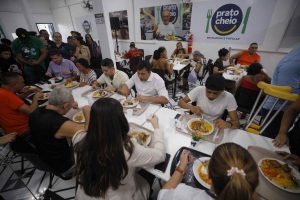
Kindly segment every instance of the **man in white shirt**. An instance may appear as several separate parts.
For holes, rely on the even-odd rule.
[[[205,86],[199,86],[190,91],[187,96],[186,96],[179,101],[179,106],[186,109],[190,109],[191,112],[197,115],[203,115],[204,118],[215,123],[215,126],[222,129],[229,128],[239,128],[240,126],[239,121],[236,110],[238,106],[233,95],[225,90],[224,92],[225,86],[225,79],[220,75],[210,75],[206,81]],[[225,121],[221,119],[222,115],[226,109],[227,110],[231,121]],[[189,101],[196,102],[196,107],[188,103]]]
[[[162,23],[158,24],[158,27],[156,31],[154,30],[156,33],[156,37],[162,37],[170,35],[174,36],[176,33],[174,26],[169,20],[170,16],[170,14],[169,10],[164,10],[162,13]]]
[[[112,60],[108,58],[105,58],[101,63],[101,68],[103,73],[97,80],[93,82],[93,88],[96,88],[98,84],[105,84],[108,86],[104,89],[107,91],[114,91],[117,89],[129,79],[127,74],[119,70],[115,69],[114,64]]]
[[[137,68],[137,72],[123,85],[119,88],[119,92],[123,95],[127,96],[130,94],[130,90],[134,85],[137,91],[137,99],[142,102],[149,102],[155,104],[164,104],[168,103],[168,92],[166,89],[165,84],[162,78],[157,74],[153,72],[151,72],[151,66],[149,62],[145,61],[141,61],[138,65]]]

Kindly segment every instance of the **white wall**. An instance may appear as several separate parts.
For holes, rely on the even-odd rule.
[[[49,1],[45,0],[27,0],[29,10],[30,20],[32,21],[28,21],[26,17],[26,12],[22,6],[22,0],[0,0],[0,17],[1,21],[0,22],[3,27],[4,31],[6,35],[9,39],[13,39],[11,33],[15,33],[16,28],[24,28],[30,31],[38,31],[35,23],[54,23],[51,10],[50,11],[50,6]]]

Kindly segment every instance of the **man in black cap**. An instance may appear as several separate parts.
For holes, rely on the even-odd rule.
[[[19,28],[15,30],[18,37],[18,38],[13,41],[12,46],[12,50],[16,57],[20,62],[24,64],[24,77],[26,81],[27,84],[33,84],[39,81],[45,73],[45,68],[44,61],[47,56],[47,51],[41,40],[38,37],[30,36],[26,29],[20,28]]]
[[[181,99],[178,104],[183,108],[188,109],[193,113],[197,115],[201,115],[209,121],[214,122],[216,127],[223,129],[228,128],[239,128],[240,126],[239,121],[236,110],[238,106],[233,95],[225,90],[225,80],[222,76],[216,75],[210,75],[206,81],[205,86],[198,86],[188,93],[188,95]],[[225,111],[227,110],[231,121],[225,121],[221,119],[222,115]],[[196,105],[189,104],[190,100],[192,102],[196,102]]]

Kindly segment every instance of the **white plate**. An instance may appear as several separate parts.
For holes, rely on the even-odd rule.
[[[281,186],[276,184],[276,183],[271,180],[266,176],[264,174],[260,167],[263,160],[275,160],[279,162],[281,164],[286,164],[282,161],[277,159],[271,158],[265,158],[261,159],[258,163],[258,166],[259,170],[264,178],[266,178],[270,183],[279,188],[285,191],[293,193],[300,193],[300,187],[297,189],[291,190],[293,189],[287,189]],[[292,170],[292,174],[299,182],[300,180],[300,174],[297,170],[292,167],[293,166],[288,165],[291,169]]]
[[[108,94],[108,92],[103,90],[96,90],[98,91],[94,91],[92,94],[92,97],[95,98],[102,98],[107,96]],[[101,96],[97,96],[93,95],[97,92],[101,92],[105,93]]]
[[[148,134],[148,137],[146,141],[146,142],[142,145],[147,146],[150,144],[151,140],[151,134],[143,130],[130,130],[128,134],[129,135],[131,134],[129,133],[138,132],[142,132],[146,134],[147,136]],[[134,136],[129,136],[132,137]]]
[[[77,123],[85,123],[86,122],[83,114],[81,110],[80,112],[77,112],[77,113],[73,115],[72,120]],[[76,116],[79,116],[77,115],[82,115],[83,116],[83,120],[82,121],[78,121],[76,120]]]
[[[126,100],[127,99],[125,99],[121,101],[121,105],[125,108],[131,108],[136,107],[139,103],[139,101],[135,99],[134,100],[133,104],[131,105],[124,105],[124,104]]]
[[[196,121],[200,121],[202,119],[199,118],[194,118],[190,119],[187,123],[187,126],[189,130],[189,131],[193,132],[195,131],[191,129],[190,126],[192,122]],[[207,133],[202,133],[203,136],[206,136],[211,134],[212,132],[213,134],[214,128],[214,124],[211,123],[205,119],[203,119],[206,123],[208,123],[212,126],[212,130]]]
[[[203,164],[200,162],[203,162],[207,160],[210,160],[210,157],[200,157],[200,158],[195,160],[193,164],[193,173],[198,182],[203,186],[208,189],[212,188],[210,187],[212,186],[208,184],[201,179],[198,173],[198,167]]]
[[[54,83],[58,83],[62,81],[63,79],[63,77],[54,77],[49,80],[52,81]]]

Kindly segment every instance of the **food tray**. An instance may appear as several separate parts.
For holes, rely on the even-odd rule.
[[[191,132],[188,130],[187,125],[188,121],[193,118],[197,118],[199,116],[193,115],[191,115],[186,113],[186,114],[181,115],[178,119],[179,123],[176,126],[176,131],[177,131],[184,134],[189,135],[191,136]],[[212,134],[208,135],[203,137],[203,140],[216,144],[219,144],[222,140],[224,135],[224,131],[222,130],[218,132],[218,128],[215,128],[215,129]],[[215,141],[214,138],[215,134],[218,134],[218,137],[215,137]]]
[[[133,110],[133,114],[134,116],[138,116],[142,114],[147,109],[150,104],[151,103],[143,103],[141,102],[137,105],[140,105],[140,109],[138,106],[134,108],[124,108],[125,112],[127,109],[131,109]]]
[[[150,146],[153,138],[153,131],[152,131],[137,124],[130,122],[129,124],[130,130],[129,128],[129,132],[137,131],[140,132],[144,132],[149,133],[151,142],[150,141],[150,145],[149,143]]]
[[[187,150],[191,152],[192,156],[196,158],[196,159],[202,157],[210,157],[210,156],[206,154],[195,150],[187,147],[181,147],[175,154],[171,164],[170,175],[171,177],[174,172],[179,162],[180,158],[180,156],[183,150]],[[182,179],[182,183],[184,183],[187,185],[204,190],[208,190],[206,188],[199,183],[198,182],[194,176],[193,171],[193,162],[192,162],[188,164],[186,171]]]

